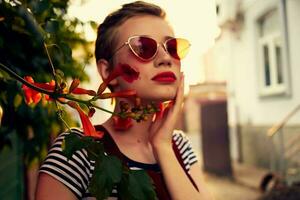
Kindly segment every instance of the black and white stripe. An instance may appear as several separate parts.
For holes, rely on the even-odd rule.
[[[77,151],[69,161],[62,153],[62,143],[65,137],[65,136],[70,133],[66,132],[60,135],[54,142],[43,164],[40,169],[40,172],[46,173],[53,177],[65,185],[75,194],[78,199],[89,199],[90,195],[88,191],[88,185],[91,178],[94,170],[94,166],[95,162],[88,159],[86,150]],[[197,160],[196,156],[193,150],[190,142],[186,136],[182,131],[174,131],[173,135],[173,139],[178,148],[182,158],[184,164],[187,171],[189,171],[190,168]],[[128,158],[128,165],[131,170],[152,169],[150,170],[160,171],[159,165],[155,164],[146,164],[134,161]],[[80,129],[72,129],[72,132],[76,134],[81,137],[83,135]],[[111,197],[116,199],[117,195],[117,191],[115,188],[112,192]]]
[[[197,162],[197,158],[195,153],[189,140],[185,134],[181,131],[176,130],[173,134],[173,140],[177,146],[181,155],[183,162],[187,171],[189,171],[190,167],[195,163]]]

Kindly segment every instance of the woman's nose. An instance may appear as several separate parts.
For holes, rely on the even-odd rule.
[[[170,55],[164,47],[163,45],[159,45],[158,48],[158,50],[155,61],[155,65],[158,67],[163,66],[169,66],[169,68],[172,64],[172,59]]]

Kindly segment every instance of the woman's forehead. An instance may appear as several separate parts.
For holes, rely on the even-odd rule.
[[[155,16],[148,15],[145,15],[141,16],[137,16],[130,18],[120,25],[117,30],[118,34],[118,39],[120,43],[127,41],[128,38],[135,35],[145,35],[153,38],[157,40],[163,40],[166,38],[170,37],[174,37],[174,34],[173,30],[166,20],[162,18]]]

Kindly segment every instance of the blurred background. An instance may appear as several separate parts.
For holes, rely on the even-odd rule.
[[[237,199],[250,200],[262,198],[274,188],[278,190],[297,184],[300,180],[300,78],[300,58],[297,54],[300,46],[300,25],[298,21],[300,6],[300,0],[171,0],[148,0],[166,9],[167,19],[174,29],[177,36],[188,38],[192,44],[189,55],[182,62],[182,69],[186,76],[185,103],[177,128],[185,131],[190,139],[202,165],[205,179],[216,200],[223,199],[233,200]],[[96,90],[101,82],[93,55],[93,47],[96,36],[96,27],[108,13],[131,1],[119,0],[58,0],[22,1],[0,0],[0,62],[8,66],[22,76],[30,74],[39,81],[51,81],[51,74],[46,53],[41,44],[42,38],[46,38],[47,44],[59,44],[59,50],[54,46],[49,47],[56,68],[63,72],[63,77],[69,80],[76,77],[83,81],[83,87]],[[55,105],[40,103],[34,107],[28,107],[22,98],[21,86],[0,70],[0,196],[4,199],[33,199],[38,169],[53,138],[65,128],[57,116]],[[98,110],[92,120],[94,124],[103,122],[110,116]],[[78,126],[78,120],[66,113],[63,118],[71,125]],[[111,101],[101,101],[99,105],[112,110]]]

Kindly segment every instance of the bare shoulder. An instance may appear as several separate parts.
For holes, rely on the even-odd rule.
[[[36,200],[54,200],[52,199],[61,200],[75,200],[77,199],[73,193],[63,184],[51,176],[45,173],[40,173],[37,186],[36,195]]]

